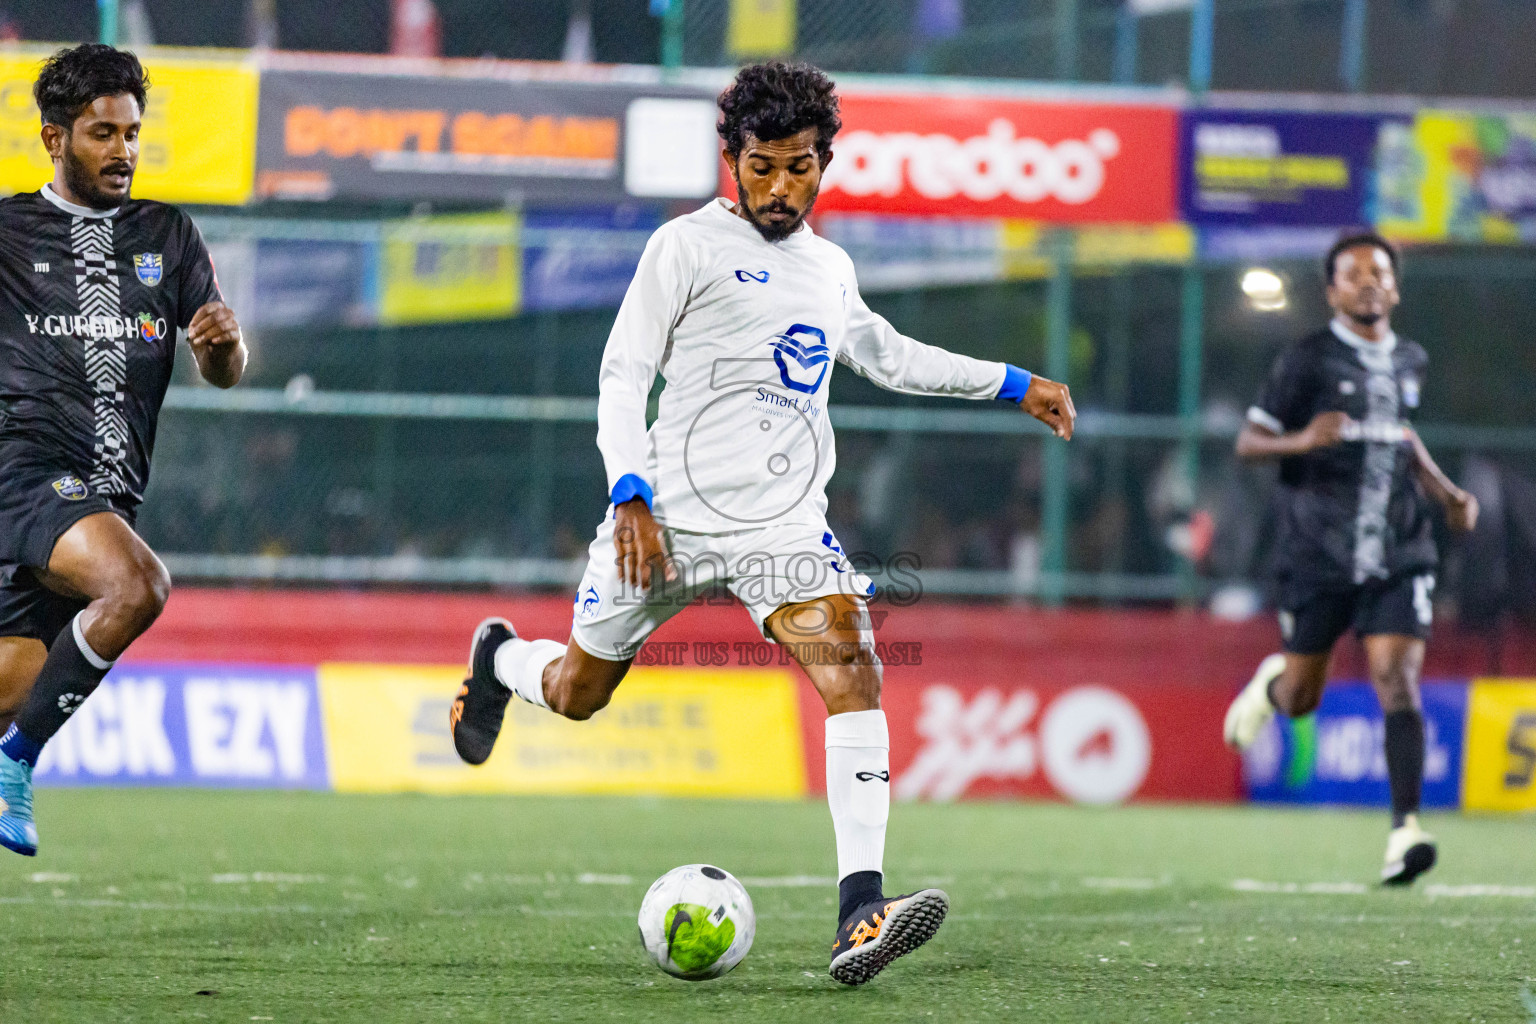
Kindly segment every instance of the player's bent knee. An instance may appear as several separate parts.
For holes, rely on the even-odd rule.
[[[171,587],[170,575],[158,559],[138,563],[118,577],[107,597],[113,611],[131,627],[141,632],[149,628],[162,612],[168,599]]]
[[[850,667],[838,672],[833,679],[823,681],[820,686],[822,696],[829,713],[834,714],[853,711],[876,710],[880,708],[881,686],[881,675],[877,666],[862,669]]]
[[[1383,713],[1416,709],[1419,705],[1417,689],[1404,671],[1383,674],[1372,679]]]

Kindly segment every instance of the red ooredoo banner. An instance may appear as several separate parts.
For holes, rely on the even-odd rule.
[[[1176,183],[1177,115],[1174,108],[1154,105],[1067,103],[977,97],[845,94],[841,97],[842,125],[817,205],[818,210],[892,214],[1014,218],[1058,222],[1158,223],[1177,219]]]

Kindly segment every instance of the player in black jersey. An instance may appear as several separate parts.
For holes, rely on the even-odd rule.
[[[0,740],[0,844],[25,855],[36,854],[30,777],[42,747],[92,692],[116,659],[159,615],[171,586],[167,571],[132,527],[148,476],[157,418],[171,375],[178,331],[184,328],[201,375],[219,388],[237,384],[248,358],[237,321],[221,300],[210,257],[193,222],[174,206],[130,199],[148,80],[136,56],[98,43],[60,51],[44,63],[33,91],[42,116],[41,138],[54,163],[54,179],[39,191],[0,200],[0,716],[12,720]]]
[[[1276,710],[1291,717],[1311,713],[1321,701],[1331,649],[1350,627],[1361,638],[1385,721],[1385,752],[1391,796],[1392,824],[1382,877],[1386,884],[1407,884],[1435,864],[1436,844],[1417,822],[1426,742],[1418,686],[1430,624],[1437,557],[1428,498],[1436,500],[1453,530],[1470,531],[1479,513],[1476,499],[1444,476],[1410,424],[1419,404],[1428,359],[1421,346],[1392,332],[1389,316],[1398,303],[1398,252],[1379,235],[1361,234],[1341,238],[1326,256],[1327,299],[1336,316],[1327,328],[1300,340],[1280,354],[1236,444],[1240,458],[1280,460],[1280,529],[1277,550],[1280,622],[1285,653],[1267,657],[1226,714],[1225,736],[1239,750],[1251,744]]]

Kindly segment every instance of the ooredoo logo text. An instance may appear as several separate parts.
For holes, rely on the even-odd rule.
[[[1175,177],[1177,112],[1155,104],[1085,103],[964,95],[876,95],[855,93],[842,96],[843,129],[836,138],[818,202],[819,211],[1035,219],[1069,222],[1158,223],[1176,219]]]
[[[1020,132],[1011,121],[997,117],[984,133],[961,139],[945,134],[851,132],[838,139],[837,159],[829,168],[824,188],[839,188],[854,196],[872,195],[895,196],[909,188],[925,198],[939,200],[961,195],[977,202],[991,201],[1005,195],[1021,203],[1037,203],[1049,197],[1073,206],[1089,202],[1100,194],[1106,181],[1106,163],[1120,154],[1120,138],[1111,128],[1091,129],[1083,139],[1067,138],[1053,144]]]

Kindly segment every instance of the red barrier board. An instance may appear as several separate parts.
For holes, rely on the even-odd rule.
[[[817,206],[817,210],[964,217],[1003,217],[1066,223],[1155,223],[1176,220],[1177,111],[1166,106],[1075,102],[953,95],[881,95],[850,93],[841,96],[842,131],[838,135]]]
[[[1045,798],[1092,804],[1115,804],[1136,800],[1233,801],[1241,797],[1239,758],[1222,744],[1221,726],[1229,695],[1212,687],[1145,683],[1031,682],[1029,673],[978,673],[963,665],[947,665],[913,679],[915,673],[888,674],[882,700],[890,730],[892,799],[945,801],[963,798]],[[802,722],[809,788],[825,792],[824,707],[809,683],[802,685]]]
[[[1162,609],[1044,609],[1025,604],[934,601],[898,608],[880,601],[870,610],[879,643],[921,644],[922,671],[1011,682],[1024,672],[1029,682],[1097,681],[1113,685],[1208,687],[1231,694],[1247,679],[1261,658],[1279,648],[1279,631],[1271,615],[1233,624],[1199,612]],[[364,590],[213,589],[177,585],[160,620],[125,654],[128,661],[221,661],[312,665],[325,661],[443,664],[463,660],[474,625],[489,614],[509,616],[524,636],[567,639],[572,615],[571,597],[499,593],[435,593]],[[1447,625],[1438,625],[1427,651],[1425,676],[1536,675],[1536,631],[1510,627],[1491,637]],[[653,638],[658,642],[756,642],[762,639],[744,610],[733,604],[690,607],[663,626]],[[1337,649],[1331,669],[1337,678],[1362,678],[1367,670],[1358,645],[1347,640]],[[886,678],[898,683],[918,668],[891,667]]]

